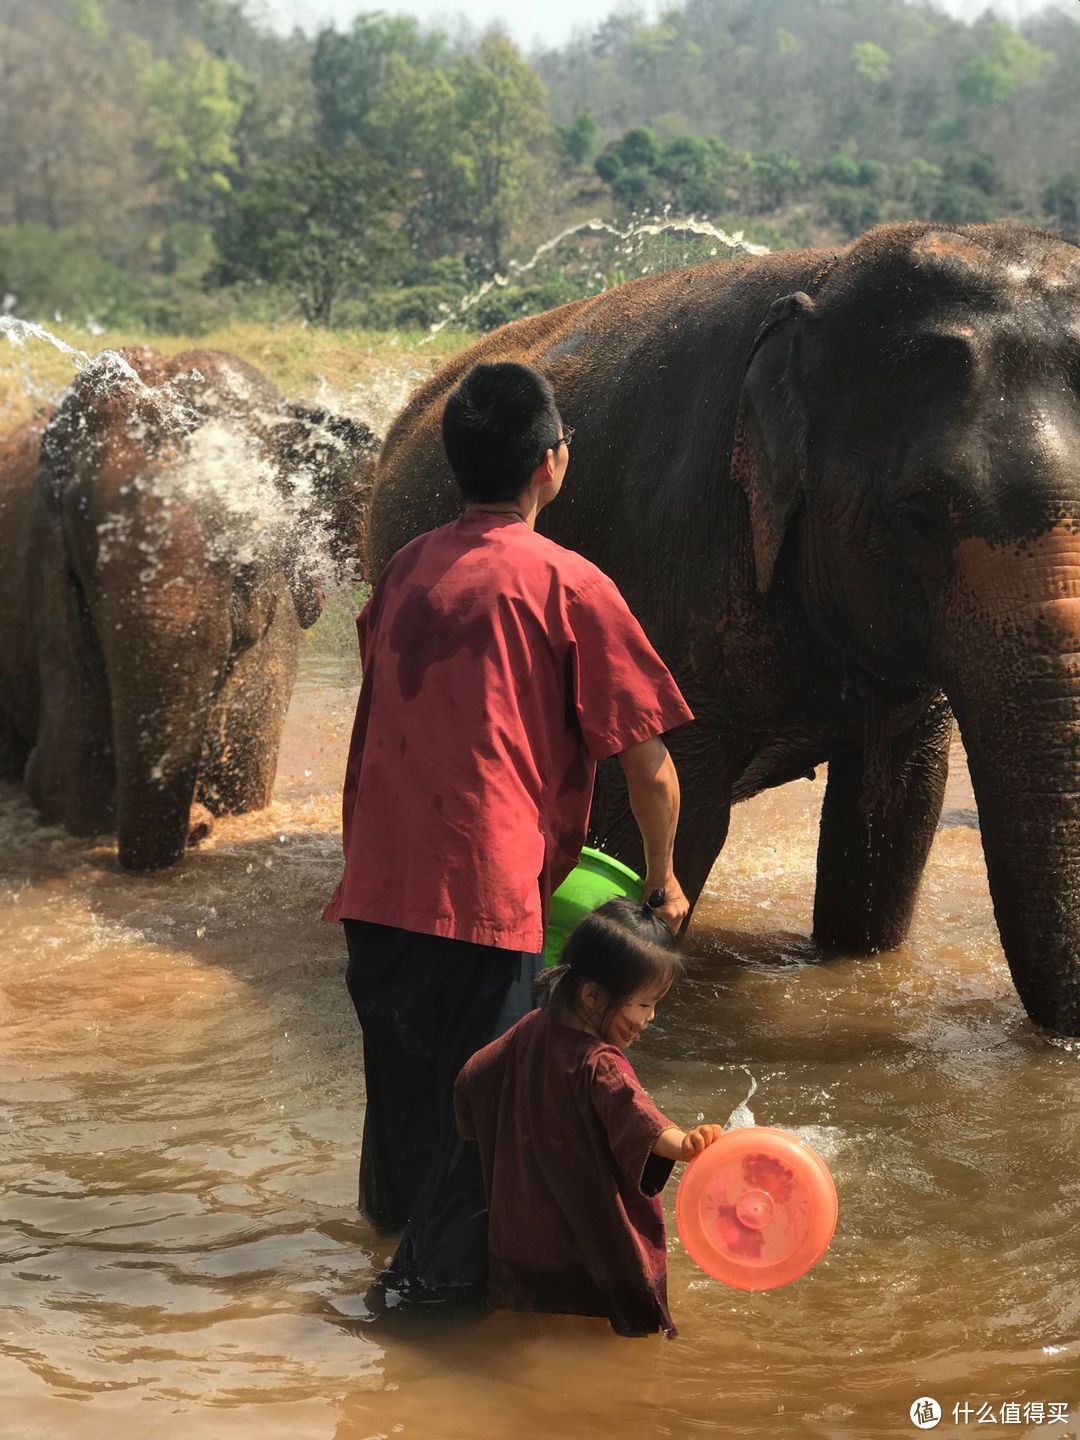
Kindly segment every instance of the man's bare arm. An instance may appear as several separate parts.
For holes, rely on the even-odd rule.
[[[657,890],[664,891],[664,902],[655,909],[677,936],[689,912],[689,904],[675,875],[673,867],[673,852],[680,805],[680,790],[675,766],[663,741],[655,737],[618,753],[618,757],[626,778],[631,808],[642,837],[646,861],[645,897]]]

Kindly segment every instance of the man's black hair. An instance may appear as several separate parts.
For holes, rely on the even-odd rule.
[[[551,385],[543,375],[526,366],[507,362],[477,365],[468,371],[452,392],[444,410],[442,429],[445,452],[459,485],[468,500],[479,503],[517,500],[526,488],[531,477],[561,433],[561,423]]]

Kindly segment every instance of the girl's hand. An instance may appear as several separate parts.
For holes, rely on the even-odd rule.
[[[682,1144],[682,1159],[690,1160],[707,1148],[722,1138],[724,1131],[721,1125],[709,1123],[704,1123],[691,1130],[684,1136]]]

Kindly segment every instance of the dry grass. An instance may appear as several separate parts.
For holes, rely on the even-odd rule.
[[[195,339],[184,336],[149,336],[133,332],[106,332],[97,336],[61,325],[48,327],[57,338],[88,354],[144,344],[169,355],[193,347],[230,351],[256,366],[293,401],[325,404],[342,412],[359,415],[381,431],[413,386],[474,338],[447,329],[426,342],[421,332],[327,331],[297,323],[272,327],[244,322]],[[75,361],[44,340],[30,339],[18,345],[0,336],[0,433],[11,430],[28,418],[43,404],[55,401],[75,374]]]

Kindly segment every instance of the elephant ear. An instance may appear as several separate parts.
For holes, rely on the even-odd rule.
[[[285,537],[282,556],[285,573],[300,624],[304,629],[314,624],[322,611],[325,597],[320,567],[325,570],[327,558],[335,579],[361,578],[366,516],[380,441],[364,423],[320,409],[289,404],[269,425],[265,439],[279,489],[289,502],[292,512],[291,533]],[[316,565],[307,545],[313,526],[326,540],[328,553]]]
[[[754,340],[741,393],[731,459],[731,476],[748,495],[756,581],[759,594],[769,589],[783,541],[803,495],[808,464],[806,414],[801,400],[798,367],[801,326],[814,317],[814,301],[801,290],[774,301]]]
[[[381,440],[366,424],[355,419],[297,405],[289,405],[289,418],[278,438],[278,458],[285,480],[301,468],[312,482],[312,501],[328,531],[332,558],[342,572],[362,577],[367,515]]]

